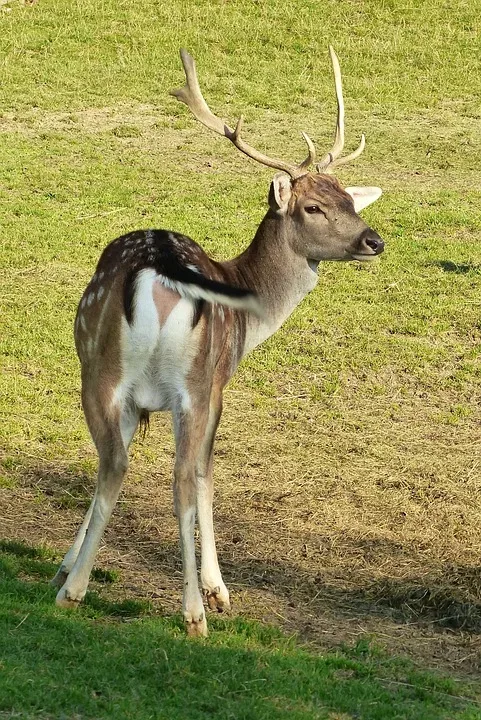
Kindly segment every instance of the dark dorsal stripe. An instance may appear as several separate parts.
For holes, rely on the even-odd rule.
[[[123,302],[125,316],[130,325],[132,323],[135,293],[135,281],[140,271],[147,268],[152,268],[160,275],[172,281],[187,285],[193,285],[208,291],[234,298],[244,298],[255,295],[251,290],[232,286],[212,277],[216,272],[216,265],[193,240],[183,235],[163,230],[141,230],[119,237],[106,247],[98,263],[97,272],[107,272],[117,265],[126,270],[123,292]],[[194,319],[197,325],[203,305],[202,301],[196,304]],[[187,266],[192,265],[196,270]]]

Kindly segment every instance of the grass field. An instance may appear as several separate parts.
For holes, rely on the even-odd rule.
[[[0,718],[201,718],[481,718],[480,414],[481,146],[481,2],[446,1],[254,0],[93,1],[40,0],[33,4],[0,1],[0,14],[1,402],[0,532],[3,576],[0,594]],[[99,555],[90,598],[75,616],[56,609],[46,580],[71,541],[92,492],[97,460],[79,408],[79,370],[71,334],[76,304],[105,244],[119,234],[140,227],[172,228],[193,237],[218,260],[236,255],[250,241],[263,214],[271,175],[198,125],[168,91],[184,82],[177,49],[185,45],[196,59],[204,93],[213,109],[230,120],[246,115],[244,138],[268,154],[300,161],[305,152],[299,130],[306,130],[321,150],[332,142],[335,108],[327,45],[334,44],[343,70],[348,150],[366,133],[368,149],[356,163],[338,174],[343,184],[381,185],[385,195],[363,215],[386,241],[386,252],[377,265],[325,264],[319,284],[278,333],[247,359],[227,390],[216,455],[216,523],[221,565],[235,605],[231,618],[210,618],[211,638],[190,645],[180,633],[180,558],[170,489],[173,448],[168,417],[154,416],[150,433],[132,444],[130,473]]]
[[[240,618],[214,620],[209,642],[187,640],[181,621],[153,618],[148,605],[137,601],[109,602],[91,594],[80,614],[59,614],[52,604],[52,592],[46,592],[45,582],[54,568],[50,553],[18,543],[3,543],[2,548],[2,599],[0,613],[0,647],[2,654],[1,706],[22,711],[1,713],[2,718],[158,718],[254,718],[273,720],[284,718],[344,720],[360,717],[375,720],[398,718],[475,720],[479,715],[475,686],[422,671],[407,660],[390,658],[363,639],[354,645],[321,655],[310,653],[274,628]]]

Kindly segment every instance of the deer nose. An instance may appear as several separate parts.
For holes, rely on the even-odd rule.
[[[359,239],[359,244],[361,249],[368,248],[375,254],[377,255],[382,253],[384,249],[384,242],[378,234],[378,233],[369,228],[365,231],[364,231]]]

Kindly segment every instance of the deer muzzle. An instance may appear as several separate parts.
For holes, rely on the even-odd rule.
[[[381,254],[384,250],[384,242],[377,232],[368,227],[360,236],[357,241],[356,247],[352,255],[354,259],[363,261],[372,259],[376,256]]]

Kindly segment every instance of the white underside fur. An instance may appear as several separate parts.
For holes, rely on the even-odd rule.
[[[190,406],[190,399],[186,383],[187,376],[198,347],[192,325],[194,307],[191,299],[181,298],[171,312],[162,328],[153,298],[153,283],[157,281],[158,276],[154,269],[147,269],[140,272],[136,281],[135,304],[132,325],[123,317],[121,335],[122,357],[122,379],[115,392],[114,403],[123,407],[126,400],[131,400],[138,407],[149,411],[181,409],[186,411]]]

